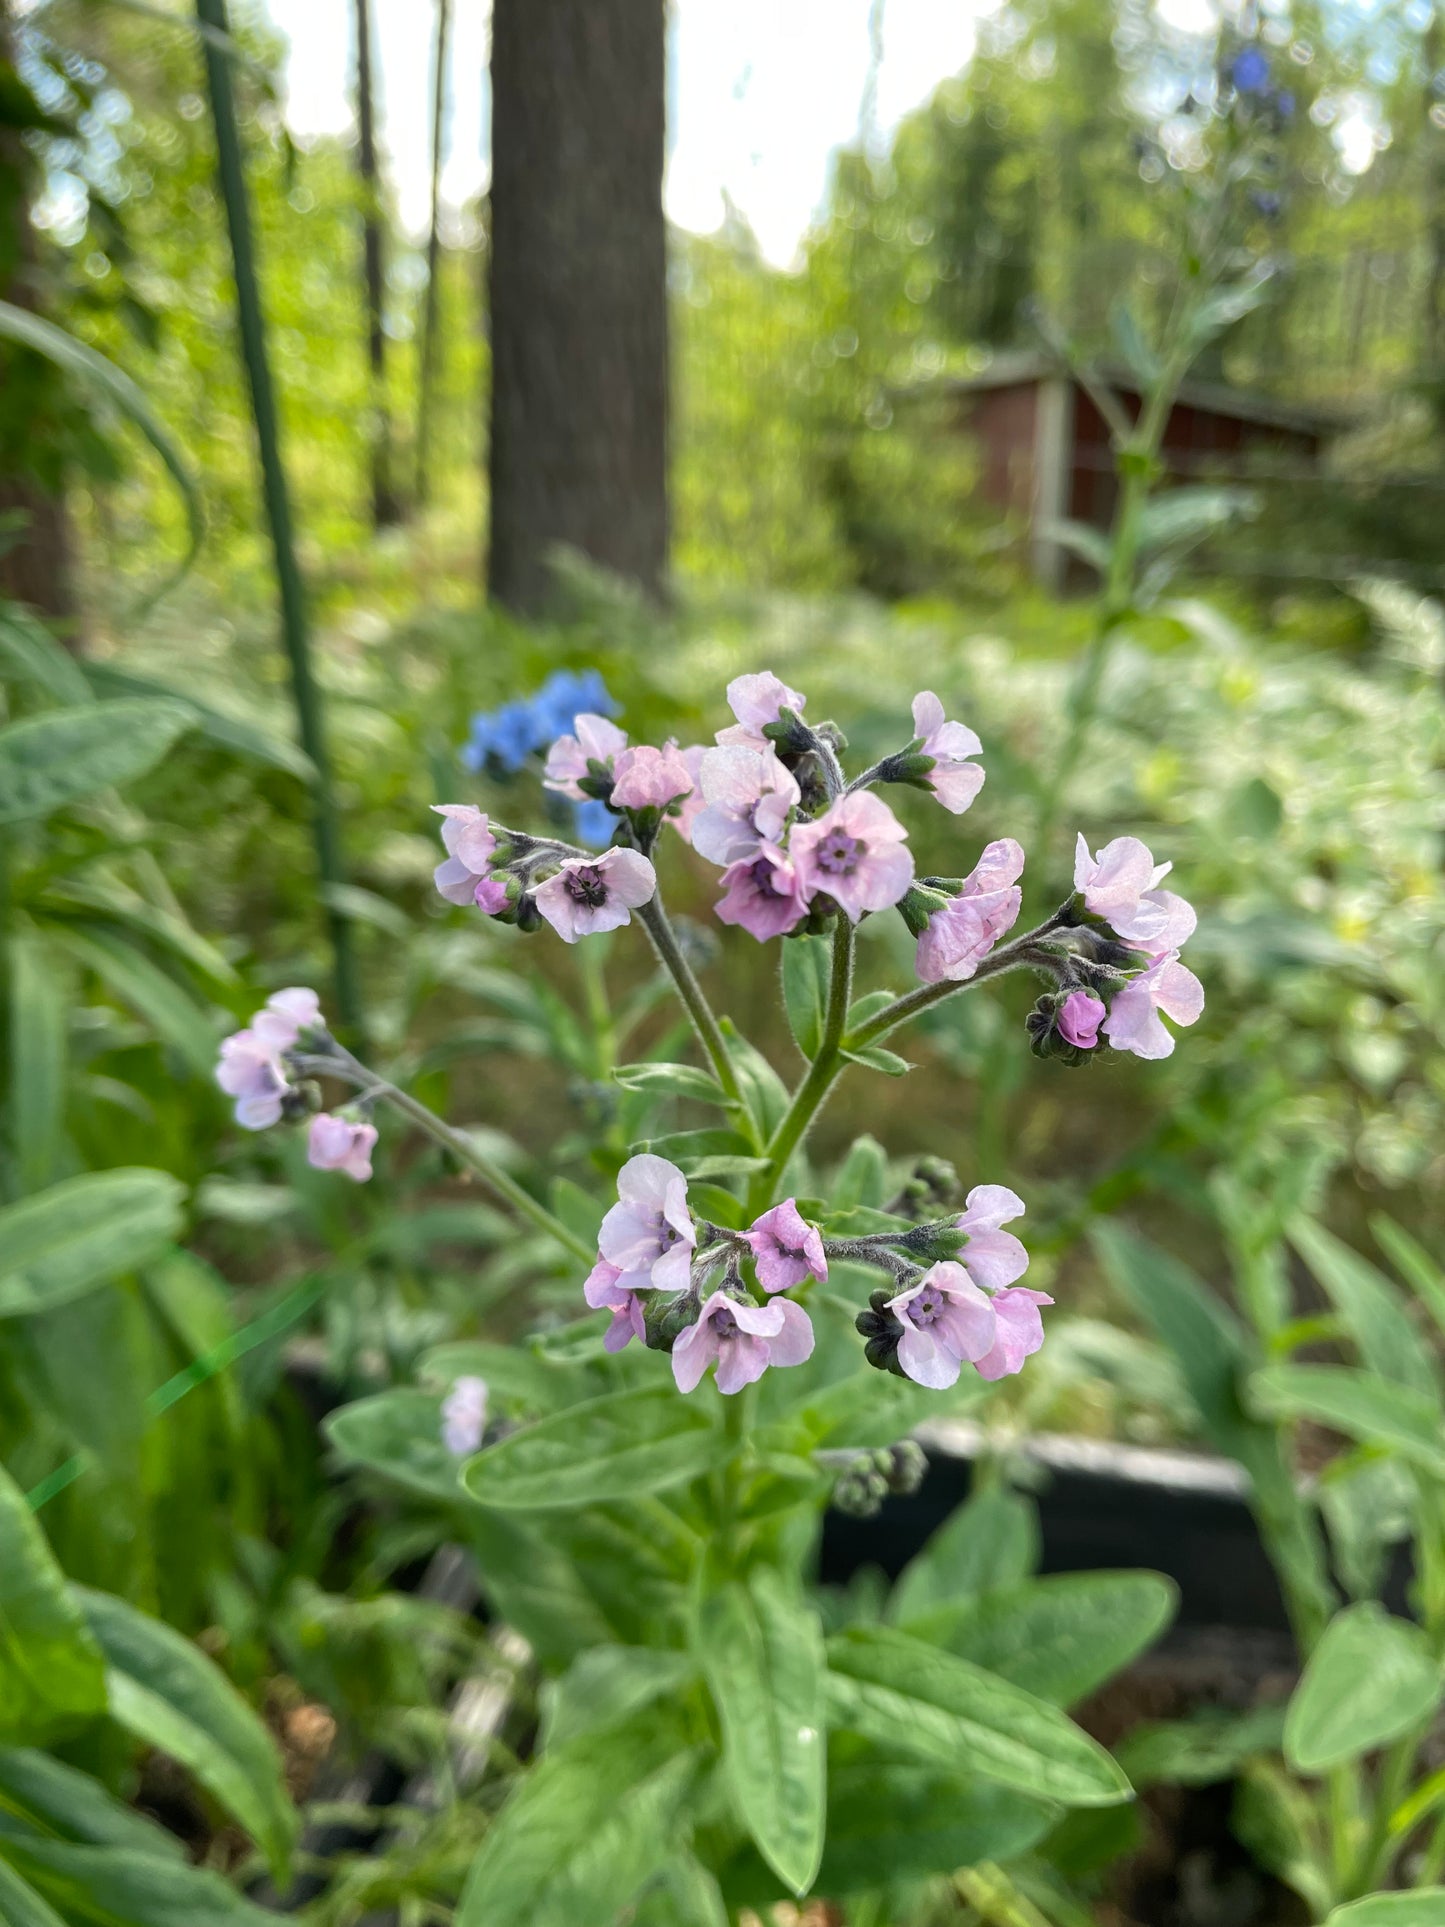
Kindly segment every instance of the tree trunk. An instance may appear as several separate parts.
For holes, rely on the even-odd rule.
[[[62,480],[54,476],[43,478],[22,458],[31,430],[10,412],[33,395],[41,420],[47,415],[46,396],[58,393],[62,380],[58,372],[18,345],[0,341],[0,596],[29,604],[44,616],[68,626],[67,641],[77,639],[78,606],[74,590],[73,540]],[[0,128],[0,299],[31,310],[40,308],[35,239],[29,215],[35,176],[33,158],[14,128]],[[13,73],[12,0],[0,0],[0,83]],[[20,520],[18,530],[8,526],[13,516]]]
[[[418,508],[429,500],[431,483],[431,432],[439,345],[441,244],[440,231],[440,183],[444,155],[446,103],[446,68],[450,19],[450,0],[437,0],[434,84],[432,111],[431,199],[418,400],[414,494]]]
[[[372,64],[371,0],[355,0],[357,67],[358,166],[363,202],[364,273],[368,328],[371,415],[370,430],[373,523],[377,528],[393,525],[402,518],[393,485],[391,420],[386,385],[386,339],[383,326],[385,278],[381,196],[376,146]]]
[[[564,544],[660,596],[668,552],[667,458],[668,372],[665,226],[661,202],[665,107],[665,0],[495,0],[492,31],[492,147],[490,305],[492,349],[489,589],[499,600],[525,613],[544,606],[551,588],[550,554]]]
[[[1425,206],[1427,233],[1427,271],[1422,322],[1422,363],[1437,385],[1445,380],[1445,133],[1432,118],[1445,110],[1445,91],[1437,92],[1437,79],[1445,65],[1445,0],[1438,0],[1423,42],[1426,126],[1424,143],[1426,171]],[[1445,398],[1438,405],[1445,419]]]

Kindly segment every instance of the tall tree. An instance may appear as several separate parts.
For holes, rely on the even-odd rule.
[[[55,369],[25,348],[0,340],[0,594],[28,604],[73,628],[78,613],[74,591],[72,533],[65,500],[65,435],[60,425],[66,406],[62,380]],[[22,136],[27,127],[45,125],[46,118],[16,71],[14,0],[0,0],[0,299],[31,310],[42,306],[42,276],[30,214],[36,164]]]
[[[374,524],[380,528],[400,520],[400,507],[393,483],[391,418],[386,385],[386,340],[384,328],[385,271],[381,189],[376,144],[370,0],[355,0],[357,118],[359,135],[358,165],[363,205],[364,272],[368,326],[368,352],[371,381],[371,480]]]
[[[660,594],[668,552],[666,232],[660,197],[664,154],[665,0],[495,0],[492,29],[493,163],[491,198],[490,315],[492,336],[490,592],[521,611],[539,609],[549,596],[551,551],[562,544]]]
[[[441,202],[440,187],[445,145],[446,76],[451,0],[437,0],[432,116],[430,220],[427,251],[427,277],[424,306],[418,400],[414,494],[417,507],[424,506],[430,496],[431,435],[440,333]]]

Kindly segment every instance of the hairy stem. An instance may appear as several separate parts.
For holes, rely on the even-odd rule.
[[[719,1024],[680,946],[657,892],[637,913],[659,959],[671,978],[721,1086],[730,1098],[741,1104],[743,1100],[737,1074]]]
[[[861,1049],[880,1040],[901,1024],[955,995],[968,991],[993,978],[1019,968],[1047,968],[1047,959],[1035,952],[1035,945],[1062,926],[1064,912],[1060,910],[1034,929],[985,958],[970,978],[922,985],[896,999],[846,1040],[849,1049]]]
[[[841,1049],[852,991],[855,936],[852,924],[841,914],[835,928],[828,999],[819,1050],[793,1097],[766,1150],[769,1165],[751,1184],[747,1206],[753,1216],[772,1202],[773,1191],[788,1162],[816,1116],[843,1067]]]

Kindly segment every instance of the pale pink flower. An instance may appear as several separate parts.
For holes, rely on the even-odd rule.
[[[692,825],[691,842],[700,855],[721,866],[750,857],[760,843],[781,843],[789,814],[800,802],[799,786],[768,743],[763,750],[721,747],[705,751],[699,764],[699,779],[704,806]]]
[[[731,864],[723,873],[724,894],[715,908],[719,920],[745,928],[761,942],[791,931],[807,913],[807,904],[801,892],[796,870],[789,855],[772,844],[758,844],[752,856]]]
[[[1000,1184],[974,1187],[967,1195],[964,1212],[955,1219],[956,1228],[966,1234],[969,1240],[959,1259],[976,1284],[994,1292],[1013,1284],[1028,1269],[1028,1254],[1020,1239],[999,1227],[1026,1212],[1026,1207],[1018,1195]]]
[[[441,834],[448,858],[433,871],[436,889],[448,901],[461,907],[475,903],[478,884],[485,879],[496,847],[496,839],[490,829],[487,815],[473,805],[448,804],[431,806],[443,819]]]
[[[610,801],[615,808],[640,810],[651,807],[661,809],[692,791],[693,779],[675,741],[670,741],[660,749],[645,744],[625,749],[618,754],[614,768],[615,780]]]
[[[788,1366],[803,1363],[814,1350],[814,1330],[804,1309],[790,1300],[776,1299],[763,1307],[716,1290],[705,1302],[697,1322],[678,1336],[671,1355],[676,1383],[685,1394],[697,1388],[710,1362],[716,1361],[718,1391],[731,1395],[759,1378],[769,1365]]]
[[[612,1321],[604,1338],[604,1347],[609,1353],[621,1350],[635,1337],[645,1343],[645,1327],[641,1300],[636,1290],[618,1283],[624,1274],[616,1266],[600,1256],[584,1285],[584,1294],[587,1304],[594,1309],[608,1308],[613,1312]]]
[[[701,765],[703,757],[709,753],[709,745],[689,745],[679,752],[689,775],[690,791],[682,800],[676,813],[667,819],[686,843],[691,843],[693,827],[698,816],[705,806],[701,788]]]
[[[475,905],[489,915],[497,914],[506,908],[508,903],[508,891],[505,882],[500,878],[488,876],[480,879],[476,883],[473,898]]]
[[[841,796],[819,819],[795,826],[789,844],[805,900],[826,892],[854,923],[867,911],[881,911],[899,902],[913,881],[914,865],[911,853],[904,846],[907,832],[881,798],[867,790]]]
[[[972,977],[983,960],[1018,919],[1022,893],[1016,884],[1026,862],[1022,848],[1014,839],[1001,839],[986,846],[973,872],[965,879],[960,893],[932,915],[918,942],[915,960],[916,973],[923,982],[964,981]]]
[[[968,809],[986,779],[983,767],[966,759],[982,754],[982,744],[974,731],[961,724],[945,720],[944,705],[933,691],[923,691],[914,697],[912,712],[915,735],[923,738],[920,753],[933,757],[935,766],[926,780],[947,810],[958,815]]]
[[[261,1042],[278,1052],[293,1048],[302,1030],[321,1027],[322,1022],[317,992],[305,987],[290,987],[277,992],[267,999],[266,1006],[252,1017],[250,1029]]]
[[[442,1437],[447,1450],[455,1457],[469,1457],[480,1449],[485,1429],[488,1406],[488,1387],[485,1380],[477,1376],[466,1375],[456,1380],[441,1407]]]
[[[323,1112],[312,1118],[308,1134],[307,1156],[309,1164],[316,1169],[341,1171],[358,1183],[368,1181],[372,1175],[371,1154],[379,1133],[374,1125],[350,1120]]]
[[[281,1069],[275,1048],[258,1036],[253,1028],[244,1029],[221,1040],[215,1078],[220,1089],[235,1100],[235,1121],[248,1130],[262,1130],[276,1123],[282,1115],[282,1100],[290,1087]]]
[[[1097,1046],[1099,1026],[1107,1014],[1107,1007],[1100,999],[1083,990],[1075,990],[1066,997],[1057,1013],[1056,1021],[1059,1032],[1069,1044],[1082,1049],[1092,1049]]]
[[[765,727],[777,721],[783,707],[801,715],[807,699],[769,671],[739,676],[727,685],[727,698],[738,723],[717,733],[718,744],[762,749],[769,741],[762,733]]]
[[[575,734],[564,734],[553,743],[546,758],[543,786],[576,801],[585,800],[586,794],[580,787],[581,780],[589,776],[589,762],[596,761],[611,769],[614,758],[626,748],[627,734],[603,716],[583,712],[574,719]]]
[[[1103,919],[1120,939],[1156,955],[1166,948],[1177,948],[1194,929],[1197,921],[1192,909],[1181,897],[1157,887],[1173,867],[1169,862],[1156,866],[1149,848],[1136,837],[1116,837],[1092,857],[1082,832],[1077,837],[1074,882],[1089,912]]]
[[[654,865],[637,851],[614,846],[598,856],[565,859],[557,872],[537,888],[534,899],[539,912],[566,942],[630,924],[630,910],[648,903],[656,892]]]
[[[957,1382],[963,1362],[972,1362],[987,1355],[996,1341],[996,1322],[992,1300],[971,1279],[961,1264],[946,1261],[930,1266],[917,1283],[889,1301],[889,1307],[905,1326],[898,1347],[898,1360],[907,1376],[932,1389],[947,1389]]]
[[[1178,952],[1171,950],[1156,958],[1147,969],[1127,982],[1114,996],[1102,1030],[1113,1048],[1153,1060],[1172,1055],[1176,1041],[1161,1020],[1161,1014],[1186,1027],[1197,1021],[1204,1007],[1204,989],[1193,973],[1178,961]]]
[[[771,1293],[786,1290],[811,1277],[824,1282],[829,1272],[819,1230],[801,1216],[794,1199],[788,1198],[759,1217],[744,1235],[755,1256],[759,1281],[765,1291]]]
[[[987,1353],[974,1361],[976,1370],[984,1379],[992,1381],[1020,1371],[1026,1358],[1037,1352],[1045,1340],[1039,1307],[1055,1303],[1048,1295],[1025,1288],[1015,1287],[998,1291],[992,1301],[997,1323],[995,1343]]]
[[[617,1183],[619,1202],[606,1213],[599,1231],[599,1254],[631,1290],[660,1289],[676,1293],[688,1285],[696,1231],[688,1209],[686,1179],[676,1165],[656,1154],[644,1153],[632,1157],[619,1171]]]

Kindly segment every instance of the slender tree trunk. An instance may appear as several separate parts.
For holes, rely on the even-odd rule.
[[[0,595],[29,604],[43,615],[67,626],[67,640],[77,639],[78,607],[74,589],[74,543],[61,477],[39,475],[23,456],[32,431],[19,414],[33,395],[38,420],[46,415],[50,398],[58,395],[63,377],[28,351],[13,343],[0,343]],[[41,307],[34,231],[29,216],[35,176],[33,158],[14,128],[0,128],[0,299],[34,311]],[[0,0],[0,84],[14,70],[13,0]]]
[[[440,188],[445,142],[446,76],[451,0],[437,0],[434,83],[432,110],[431,197],[418,401],[414,495],[418,508],[429,501],[431,485],[431,433],[440,336],[440,271],[441,267]]]
[[[359,136],[358,167],[362,193],[364,273],[368,328],[371,416],[370,430],[373,521],[377,528],[393,525],[402,518],[393,483],[391,418],[386,383],[386,340],[384,328],[385,269],[381,195],[376,144],[372,56],[371,0],[355,0],[357,111]]]
[[[550,557],[561,544],[661,595],[668,552],[666,232],[660,197],[664,154],[665,0],[495,0],[492,29],[493,163],[491,195],[490,310],[492,349],[489,589],[501,601],[524,612],[541,608],[551,590]]]
[[[1445,92],[1436,92],[1436,82],[1445,64],[1445,0],[1437,0],[1423,43],[1425,75],[1425,159],[1427,171],[1425,207],[1427,230],[1427,269],[1421,342],[1423,367],[1438,380],[1445,376],[1445,131],[1430,117],[1445,110]],[[1445,418],[1445,400],[1441,400],[1441,413]]]

